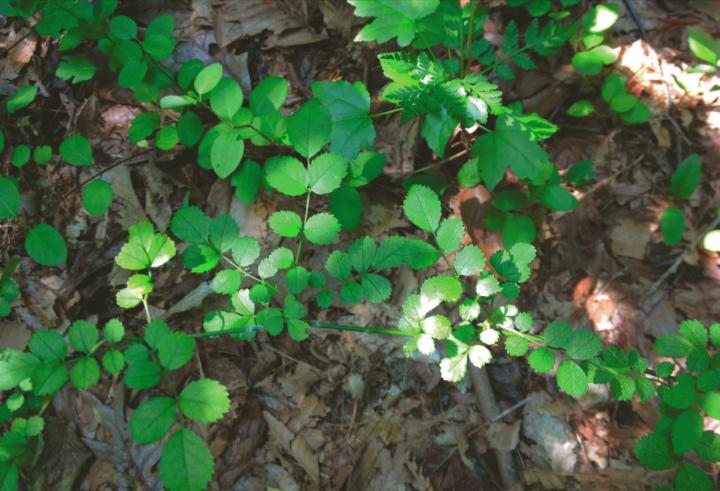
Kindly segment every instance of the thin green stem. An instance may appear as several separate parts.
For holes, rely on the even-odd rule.
[[[312,328],[321,329],[327,329],[354,332],[359,332],[372,334],[389,335],[405,337],[412,337],[413,333],[406,332],[401,330],[389,328],[368,327],[352,326],[348,326],[331,323],[312,321],[309,323]]]
[[[396,108],[384,111],[378,113],[374,113],[370,114],[371,119],[372,118],[376,118],[380,117],[397,113],[403,111],[403,108],[399,107]]]
[[[248,272],[243,268],[231,259],[224,255],[220,257],[233,267],[239,272],[243,275],[263,285],[267,285],[267,283],[262,279]]]
[[[304,215],[302,224],[303,230],[308,219],[310,202],[311,191],[310,193],[309,189],[306,195]],[[298,263],[299,261],[301,250],[302,250],[303,240],[302,235],[299,239],[296,251],[295,258],[295,263]]]

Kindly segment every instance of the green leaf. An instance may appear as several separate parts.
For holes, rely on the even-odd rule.
[[[679,329],[681,336],[691,343],[696,348],[700,350],[705,350],[709,339],[708,336],[708,331],[700,321],[694,320],[686,320],[680,323]]]
[[[536,234],[536,228],[534,223],[531,218],[525,215],[508,215],[503,226],[503,242],[505,246],[510,248],[517,243],[523,243],[530,244],[535,240]]]
[[[242,279],[241,272],[234,270],[221,270],[213,279],[211,285],[213,289],[216,293],[230,295],[238,291],[241,285]]]
[[[529,344],[527,340],[519,336],[511,336],[506,338],[505,345],[506,350],[509,355],[518,357],[525,355],[529,348]]]
[[[77,166],[89,166],[93,165],[92,151],[92,147],[89,141],[81,135],[77,134],[66,139],[60,144],[59,151],[62,158],[72,165]]]
[[[169,432],[176,420],[176,410],[175,401],[169,397],[154,397],[140,404],[130,418],[130,430],[133,440],[144,445],[160,441]]]
[[[330,194],[329,203],[330,209],[332,213],[339,221],[343,230],[350,231],[354,231],[359,227],[363,213],[363,204],[362,199],[359,193],[355,188],[345,185],[341,185]]]
[[[426,114],[422,129],[421,134],[426,141],[430,149],[443,159],[445,153],[445,148],[456,127],[458,126],[458,122],[448,111],[445,107],[441,107],[439,111],[431,111]]]
[[[364,297],[371,303],[382,303],[389,299],[392,292],[392,287],[389,281],[385,277],[372,273],[364,276],[361,281],[361,285]]]
[[[695,447],[696,452],[700,458],[707,462],[720,462],[720,434],[716,433],[713,431],[704,431],[699,441]]]
[[[456,251],[462,243],[465,233],[465,229],[462,220],[459,218],[449,218],[442,221],[437,231],[436,237],[438,245],[444,253],[450,253]]]
[[[339,221],[330,213],[320,213],[310,217],[305,223],[303,232],[306,238],[312,243],[319,245],[328,245],[335,242],[341,229]]]
[[[441,205],[437,194],[428,187],[421,185],[414,185],[409,191],[403,203],[403,209],[405,214],[412,223],[421,229],[429,232],[433,232],[438,228],[441,216]]]
[[[592,51],[582,51],[575,53],[571,61],[574,68],[579,72],[583,74],[592,76],[597,75],[602,71],[604,65],[603,58],[598,54]]]
[[[82,196],[83,205],[90,215],[97,216],[103,216],[109,208],[112,201],[113,191],[110,184],[100,179],[95,179],[84,188]]]
[[[203,124],[201,119],[195,112],[189,111],[185,111],[178,121],[176,126],[179,140],[182,144],[189,148],[196,145],[202,136],[203,132]]]
[[[242,106],[243,100],[243,95],[242,90],[236,81],[226,77],[221,79],[210,93],[210,103],[212,111],[221,119],[232,120],[233,117]]]
[[[720,392],[709,392],[703,396],[702,401],[702,405],[703,409],[707,415],[717,420],[720,420]]]
[[[473,156],[477,157],[477,163],[480,175],[491,191],[503,178],[508,165],[520,179],[532,179],[538,176],[542,167],[550,160],[547,154],[538,144],[533,134],[514,118],[507,116],[501,116],[498,120],[495,131],[487,133],[479,138],[474,144],[471,152]]]
[[[654,470],[663,470],[670,469],[676,465],[675,459],[672,453],[669,438],[665,435],[656,432],[652,432],[647,434],[635,443],[635,453],[638,459],[643,466]]]
[[[625,113],[630,111],[640,102],[635,95],[623,93],[615,96],[611,99],[610,103],[610,107],[612,111],[619,113]]]
[[[592,102],[586,99],[581,100],[577,101],[570,106],[567,111],[568,115],[575,117],[585,117],[595,112],[595,108]]]
[[[32,354],[13,350],[7,350],[0,361],[0,391],[6,391],[12,389],[25,379],[31,376],[39,363],[38,358]]]
[[[713,65],[718,64],[718,59],[720,51],[720,43],[712,38],[709,34],[699,28],[691,25],[688,29],[688,46],[693,54],[699,59]]]
[[[124,244],[115,260],[120,267],[130,270],[143,270],[148,268],[161,266],[171,259],[176,254],[175,244],[167,235],[160,233],[155,233],[153,225],[147,221],[143,221],[134,225],[129,228],[129,238],[128,243]]]
[[[260,246],[255,238],[246,236],[242,236],[235,243],[232,250],[232,254],[234,261],[238,263],[241,267],[245,267],[249,266],[255,262],[259,256],[260,252]]]
[[[555,361],[555,357],[552,351],[543,347],[541,347],[536,349],[529,355],[528,360],[530,367],[536,372],[542,374],[550,372],[553,369]]]
[[[377,266],[376,259],[376,255],[378,248],[375,242],[372,238],[366,236],[356,240],[350,247],[348,250],[353,267],[359,272],[365,272],[374,266],[378,269],[385,269]]]
[[[125,373],[124,380],[128,388],[136,390],[148,389],[153,387],[158,384],[161,378],[163,370],[160,364],[153,361],[145,360],[135,361],[131,362],[128,358],[128,367]]]
[[[673,450],[676,454],[681,455],[695,448],[701,437],[703,432],[703,419],[699,412],[694,410],[687,410],[682,413],[674,420],[671,433]]]
[[[173,234],[183,241],[194,244],[206,243],[207,239],[210,222],[210,218],[205,215],[199,208],[192,206],[185,206],[177,211],[173,217],[170,224],[170,228]]]
[[[344,280],[350,277],[352,269],[352,264],[349,255],[343,251],[335,250],[329,255],[325,266],[331,277],[340,280]]]
[[[565,177],[570,185],[575,186],[579,186],[585,184],[594,178],[593,162],[586,159],[574,164],[565,175]]]
[[[214,464],[213,458],[207,446],[202,439],[193,432],[187,429],[180,429],[174,433],[165,444],[160,461],[160,478],[169,491],[200,491],[204,490],[212,477]]]
[[[677,491],[712,491],[716,488],[713,482],[703,469],[688,463],[682,463],[676,473],[674,483],[674,489]]]
[[[233,218],[227,214],[223,214],[211,220],[208,230],[208,239],[211,245],[221,254],[233,248],[239,239],[239,229],[237,224]]]
[[[363,27],[356,37],[354,41],[376,41],[381,44],[397,36],[397,43],[402,47],[408,46],[413,40],[418,29],[417,21],[435,12],[439,5],[439,0],[425,0],[420,2],[412,0],[349,0],[349,3],[355,7],[355,17],[376,17],[373,21]]]
[[[255,114],[262,114],[274,111],[279,109],[287,96],[288,89],[287,82],[284,78],[278,77],[267,77],[260,82],[253,90],[250,96],[250,107]]]
[[[463,290],[461,282],[457,278],[450,276],[435,276],[427,279],[423,282],[420,292],[423,301],[429,301],[428,305],[436,305],[443,301],[453,303],[458,301],[462,295]]]
[[[682,358],[688,356],[692,350],[693,346],[690,341],[676,334],[664,334],[657,338],[654,343],[653,346],[654,351],[659,355],[674,358]]]
[[[681,162],[672,177],[670,188],[672,194],[681,199],[687,199],[693,194],[700,182],[702,171],[702,164],[698,154],[692,154]]]
[[[55,331],[41,330],[34,333],[30,339],[28,345],[31,352],[43,361],[60,361],[64,360],[67,354],[67,346],[65,340],[62,335]]]
[[[79,389],[87,389],[95,385],[98,381],[100,377],[100,368],[96,360],[91,357],[84,357],[77,361],[73,367],[70,377],[74,386]]]
[[[15,147],[12,153],[10,161],[12,165],[18,168],[24,167],[30,160],[31,154],[31,148],[27,145],[23,144]]]
[[[298,111],[288,118],[287,128],[287,132],[289,140],[294,149],[301,155],[306,158],[310,158],[322,149],[330,140],[332,125],[330,114],[327,109],[316,100],[313,99],[305,103]]]
[[[715,348],[720,348],[720,323],[713,323],[709,329],[709,336],[712,343]]]
[[[124,367],[125,362],[123,354],[119,351],[115,349],[111,349],[106,352],[103,356],[102,361],[103,366],[107,372],[113,375],[116,375],[120,373]]]
[[[284,237],[293,238],[298,236],[303,226],[302,219],[297,213],[291,211],[283,210],[272,214],[269,219],[268,222],[273,231],[279,236]]]
[[[219,134],[212,144],[210,155],[210,161],[213,169],[220,178],[226,178],[236,170],[241,160],[244,153],[244,141],[239,137],[237,133],[227,132]]]
[[[208,66],[207,66],[200,71],[195,78],[194,83],[194,87],[197,93],[201,96],[211,91],[219,84],[223,74],[223,69],[221,63],[214,63]]]
[[[375,139],[375,127],[369,115],[370,105],[370,97],[366,88],[359,82],[352,85],[345,81],[317,81],[312,83],[312,91],[315,96],[329,112],[332,120],[332,131],[330,137],[330,150],[349,159],[354,157],[362,147],[371,148]]]
[[[524,282],[530,277],[530,269],[529,265],[535,257],[536,251],[532,245],[524,243],[516,243],[507,251],[499,251],[492,255],[490,259],[490,263],[498,274],[503,276],[508,280],[512,282]]]
[[[33,154],[33,158],[38,165],[43,165],[50,161],[52,157],[52,148],[47,145],[41,145],[34,148]]]
[[[14,218],[19,215],[21,200],[20,193],[14,181],[4,177],[0,177],[0,219]]]
[[[601,33],[613,26],[620,16],[620,9],[618,5],[607,3],[601,3],[588,10],[583,17],[583,21],[586,31],[590,33]]]
[[[265,164],[265,171],[268,184],[274,189],[285,195],[293,197],[302,195],[306,193],[308,189],[308,175],[307,171],[301,162],[293,157],[285,156],[274,156],[267,160]]]
[[[180,409],[184,415],[200,423],[208,423],[218,421],[229,409],[230,403],[227,391],[224,385],[214,380],[208,379],[203,379],[189,384],[181,392],[178,400]]]
[[[131,40],[136,38],[137,34],[137,26],[134,20],[126,16],[117,16],[112,18],[109,25],[111,34],[118,39],[123,40]]]
[[[152,112],[145,112],[136,116],[133,120],[128,131],[128,138],[131,143],[137,143],[151,136],[156,129],[160,127],[160,117],[158,113]]]
[[[56,266],[65,263],[67,256],[67,247],[63,238],[56,229],[49,225],[45,224],[39,224],[32,228],[28,234],[24,243],[25,249],[32,259],[41,265],[50,266]]]
[[[120,71],[118,75],[118,84],[124,88],[132,88],[138,86],[144,79],[148,71],[148,64],[142,60],[133,59],[126,63]]]
[[[10,99],[6,103],[6,107],[9,114],[12,114],[17,111],[26,107],[33,102],[38,92],[38,87],[34,85],[26,85],[18,88]]]
[[[179,141],[179,138],[177,130],[174,126],[165,126],[158,131],[155,136],[155,145],[158,149],[167,151],[172,149],[176,146]]]
[[[573,330],[572,326],[564,322],[557,320],[555,320],[548,325],[543,333],[545,342],[549,347],[564,349],[570,344],[573,338]]]
[[[246,160],[242,165],[239,171],[235,172],[231,179],[231,183],[235,190],[235,197],[243,203],[248,204],[254,200],[259,190],[262,177],[262,170],[256,162],[251,160]]]
[[[584,395],[588,389],[588,381],[587,376],[581,367],[573,361],[566,360],[561,362],[557,371],[557,379],[558,385],[561,390],[574,398],[578,398]]]
[[[309,184],[312,191],[317,194],[328,194],[339,188],[348,171],[348,165],[344,157],[331,153],[325,153],[318,156],[312,160],[308,168]]]
[[[161,365],[168,370],[176,370],[184,366],[192,357],[195,347],[195,343],[193,338],[185,333],[177,332],[171,332],[162,337],[158,344],[158,357]]]
[[[348,186],[357,187],[366,185],[381,175],[386,163],[386,159],[384,155],[378,152],[368,151],[370,152],[362,152],[350,162],[350,176],[347,182]]]
[[[566,347],[567,356],[574,359],[583,360],[591,359],[598,355],[602,347],[602,340],[593,332],[586,329],[580,329],[573,332],[570,340]]]
[[[61,79],[70,81],[74,84],[89,80],[93,77],[96,71],[96,67],[87,57],[79,55],[75,56],[66,55],[62,57],[61,61],[56,71],[56,76]]]
[[[76,350],[83,353],[90,353],[97,342],[99,337],[99,333],[95,325],[89,322],[82,320],[75,321],[70,327],[69,330],[68,338],[72,347]]]
[[[579,204],[577,199],[566,189],[559,184],[543,186],[537,196],[538,201],[550,209],[556,211],[567,211],[575,209]]]
[[[308,286],[310,276],[306,268],[301,266],[297,266],[288,271],[286,278],[286,285],[289,291],[296,295],[302,293]]]
[[[175,48],[175,39],[171,36],[160,34],[146,34],[144,40],[143,38],[142,46],[146,53],[149,54],[152,59],[156,61],[162,61],[170,56]]]

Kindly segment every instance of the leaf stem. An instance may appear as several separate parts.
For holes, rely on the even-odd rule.
[[[378,113],[374,113],[370,114],[371,119],[372,118],[376,118],[384,116],[389,115],[403,111],[403,107],[396,107],[396,108],[384,111]]]

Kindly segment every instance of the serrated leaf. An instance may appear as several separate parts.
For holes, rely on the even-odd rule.
[[[180,240],[194,244],[206,243],[210,222],[210,218],[205,215],[199,208],[192,206],[186,206],[178,210],[173,217],[170,224],[170,228],[173,234],[177,236]]]
[[[470,276],[481,273],[485,266],[485,257],[482,251],[476,246],[471,244],[466,246],[457,253],[454,264],[455,271],[462,276]]]
[[[365,26],[356,36],[355,41],[375,41],[383,43],[395,37],[400,46],[404,47],[411,43],[418,29],[417,21],[431,14],[438,8],[439,0],[425,0],[421,2],[410,0],[350,0],[350,4],[355,7],[355,15],[359,17],[376,17],[373,21]]]
[[[339,221],[330,213],[320,213],[310,217],[305,223],[303,233],[309,242],[319,245],[328,245],[336,241],[339,233],[341,229]]]
[[[341,280],[349,278],[352,270],[352,264],[349,255],[343,251],[335,250],[329,256],[326,262],[326,268],[331,277]]]
[[[375,127],[369,115],[370,105],[370,97],[366,88],[359,82],[352,85],[345,81],[317,81],[312,83],[312,91],[315,96],[329,112],[332,120],[332,131],[330,137],[330,150],[349,159],[354,158],[362,147],[371,148],[375,139]]]
[[[158,357],[161,364],[166,370],[176,370],[184,366],[192,357],[195,347],[195,343],[192,337],[184,333],[178,332],[169,332],[160,340],[157,347],[158,351]]]
[[[412,223],[421,229],[429,232],[433,232],[438,228],[441,216],[441,206],[440,201],[436,193],[426,186],[420,185],[416,185],[411,187],[403,203],[403,209],[405,214]]]
[[[234,261],[238,263],[242,267],[247,267],[254,263],[260,255],[260,248],[259,244],[255,238],[247,236],[243,236],[238,238],[235,242],[232,249],[232,254]]]
[[[653,344],[653,348],[656,353],[661,356],[665,356],[675,358],[680,358],[688,356],[693,348],[693,346],[690,341],[676,334],[664,334],[657,338]]]
[[[212,476],[214,464],[213,458],[207,446],[202,439],[193,432],[187,429],[180,429],[173,434],[165,444],[160,461],[160,474],[163,484],[171,491],[200,491],[206,488]]]
[[[67,346],[65,340],[62,335],[55,331],[43,330],[34,332],[27,344],[31,352],[43,361],[63,361],[67,354]]]
[[[84,353],[90,353],[97,342],[99,337],[99,333],[95,325],[89,322],[82,320],[76,321],[69,327],[68,338],[72,347],[77,351]]]
[[[130,419],[130,430],[133,440],[141,444],[148,444],[159,441],[169,432],[176,420],[176,408],[174,399],[167,397],[155,397],[140,404],[133,414]]]
[[[301,217],[296,213],[291,211],[283,210],[272,214],[268,220],[269,225],[276,234],[282,237],[294,238],[299,235],[303,225]]]
[[[663,470],[672,468],[677,464],[672,454],[669,437],[655,432],[652,432],[647,434],[635,443],[635,453],[638,459],[643,466],[654,470]]]
[[[348,165],[346,160],[342,156],[331,153],[325,153],[318,156],[312,160],[308,168],[309,185],[314,193],[319,194],[328,194],[339,188],[348,171]]]
[[[283,194],[293,197],[302,195],[306,193],[308,189],[308,175],[307,171],[301,162],[293,157],[285,156],[274,156],[267,160],[265,164],[265,172],[268,184],[273,188]]]
[[[214,380],[209,379],[205,379],[190,383],[182,390],[178,399],[179,408],[186,416],[198,422],[205,423],[215,422],[221,418],[229,409],[229,400],[227,389],[220,383]]]
[[[341,185],[330,194],[329,204],[331,212],[338,219],[344,231],[354,231],[359,227],[363,213],[363,202],[359,193],[355,188],[345,185]]]
[[[380,303],[389,299],[392,292],[392,287],[389,281],[384,277],[373,273],[362,276],[361,285],[364,297],[371,303]]]
[[[438,245],[443,252],[448,253],[456,251],[462,243],[465,233],[465,229],[462,220],[458,218],[449,218],[442,221],[437,231],[436,237]]]
[[[72,368],[70,376],[72,382],[75,387],[79,389],[88,389],[97,383],[100,377],[100,368],[96,360],[90,357],[84,357],[77,361]]]
[[[589,389],[587,375],[579,365],[574,362],[566,360],[561,362],[557,371],[557,379],[558,385],[561,390],[574,398],[578,398],[584,395]]]
[[[703,431],[703,419],[700,413],[694,410],[687,410],[682,413],[674,420],[671,435],[673,449],[676,454],[681,455],[693,449],[700,439]]]
[[[303,105],[298,111],[288,118],[287,129],[288,137],[295,150],[301,155],[306,158],[310,158],[319,152],[330,140],[332,125],[330,114],[327,109],[316,100],[310,100]]]
[[[555,361],[555,357],[552,351],[543,347],[541,347],[536,349],[529,355],[528,360],[531,368],[536,372],[541,374],[550,372],[553,369]]]
[[[522,125],[515,119],[508,116],[501,116],[497,122],[495,131],[483,135],[473,144],[472,155],[477,158],[477,163],[480,175],[491,191],[503,178],[508,165],[520,179],[533,179],[539,175],[541,167],[549,161],[548,155],[538,144],[529,130]]]
[[[574,359],[583,360],[589,359],[597,356],[602,348],[602,340],[593,332],[586,329],[580,329],[572,333],[570,340],[566,347],[567,356]],[[547,330],[546,332],[546,342],[547,340]]]

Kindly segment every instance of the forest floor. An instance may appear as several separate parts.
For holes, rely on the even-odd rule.
[[[666,482],[669,474],[643,470],[633,456],[633,445],[656,421],[656,406],[614,401],[600,387],[577,403],[558,391],[551,379],[529,372],[524,359],[502,358],[459,385],[442,382],[436,361],[404,356],[401,339],[346,332],[315,332],[303,343],[262,334],[252,343],[210,339],[199,345],[200,357],[189,369],[220,380],[231,391],[232,409],[217,426],[196,428],[205,435],[216,460],[214,490],[258,491],[266,489],[496,490],[511,478],[519,489],[641,490]],[[633,0],[636,21],[625,10],[613,33],[614,45],[622,47],[616,68],[628,76],[630,92],[640,95],[653,111],[652,123],[627,127],[605,113],[578,120],[566,115],[568,105],[582,97],[597,97],[599,82],[572,74],[567,55],[543,61],[539,69],[503,86],[506,97],[554,122],[561,129],[545,146],[561,171],[584,158],[594,161],[595,179],[577,195],[581,205],[572,212],[539,215],[536,272],[522,293],[520,305],[541,325],[558,318],[595,331],[605,340],[650,356],[651,341],[689,317],[708,324],[720,318],[720,260],[695,246],[720,204],[720,99],[699,92],[698,77],[686,72],[693,62],[684,36],[688,24],[719,34],[720,12],[715,1]],[[35,167],[37,189],[23,200],[32,215],[62,231],[70,246],[67,267],[59,271],[22,261],[17,276],[23,295],[11,319],[0,321],[0,346],[23,349],[33,330],[50,326],[66,329],[73,319],[105,320],[121,314],[113,299],[122,280],[113,261],[131,224],[148,218],[163,230],[186,195],[210,215],[229,213],[267,248],[277,245],[267,226],[268,214],[285,205],[262,193],[250,206],[235,200],[230,184],[195,165],[193,150],[142,154],[126,140],[129,123],[143,109],[112,81],[101,79],[82,91],[61,82],[42,88],[56,105],[36,109],[44,114],[32,128],[35,134],[61,136],[79,132],[89,137],[105,163],[91,169]],[[285,76],[291,83],[284,111],[289,113],[310,96],[310,81],[328,79],[362,80],[372,92],[374,112],[388,108],[380,99],[385,81],[376,59],[378,47],[351,41],[360,23],[343,0],[196,0],[192,2],[142,2],[144,7],[126,9],[140,24],[162,12],[174,15],[179,43],[174,66],[192,58],[220,62],[247,92],[267,75]],[[142,475],[152,484],[160,447],[113,448],[111,434],[125,425],[127,408],[137,406],[136,395],[106,380],[86,395],[68,386],[54,399],[50,425],[56,429],[34,474],[37,488],[78,479],[80,490],[111,490]],[[448,182],[448,212],[463,217],[472,240],[487,251],[498,247],[498,238],[484,232],[474,203],[486,200],[486,188],[458,189],[454,176],[469,152],[460,134],[453,138],[447,159],[440,160],[424,146],[417,123],[402,124],[399,114],[379,118],[377,149],[389,157],[384,175],[364,191],[369,206],[360,233],[378,237],[409,227],[401,212],[402,179],[427,166]],[[153,312],[186,331],[201,331],[203,314],[214,301],[207,277],[176,269],[159,273]],[[21,23],[0,26],[0,47],[16,46],[0,62],[0,92],[55,71],[58,53]],[[694,151],[704,161],[702,186],[685,204],[686,234],[678,248],[665,247],[658,229],[661,211],[667,206],[670,176],[681,159]],[[388,303],[377,305],[361,304],[344,313],[336,309],[310,312],[310,318],[361,326],[387,326],[400,317],[401,299],[421,281],[403,268],[390,280],[398,287]],[[116,195],[110,213],[95,219],[83,212],[78,185],[101,170]],[[12,227],[1,227],[0,247],[10,255],[23,253]],[[496,8],[485,26],[490,38],[510,20],[506,11]],[[494,398],[501,414],[492,420],[481,417],[477,399]],[[309,263],[322,265],[323,250],[311,250]],[[132,452],[135,469],[122,468],[127,451]],[[125,314],[127,326],[142,325],[141,313],[134,321]]]

